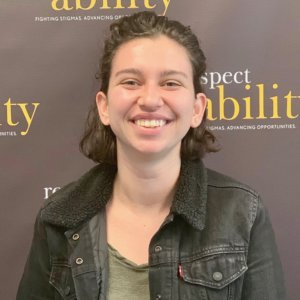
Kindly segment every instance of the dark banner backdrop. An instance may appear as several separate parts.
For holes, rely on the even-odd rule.
[[[300,266],[298,258],[300,251],[299,233],[300,224],[299,217],[300,205],[298,192],[300,161],[299,157],[300,95],[299,79],[300,61],[300,20],[298,15],[300,4],[298,0],[223,1],[163,0],[1,0],[0,5],[0,155],[1,162],[0,183],[1,192],[0,233],[1,248],[0,299],[14,299],[31,241],[35,215],[45,199],[65,184],[76,179],[93,165],[79,153],[78,145],[87,111],[94,98],[99,85],[94,76],[96,72],[104,34],[108,25],[121,16],[141,10],[152,10],[190,25],[199,36],[208,59],[208,72],[202,80],[209,98],[208,112],[210,129],[218,136],[223,149],[217,154],[208,155],[205,161],[207,166],[228,174],[256,188],[261,194],[269,210],[274,227],[282,260],[290,300],[299,300],[298,274]]]

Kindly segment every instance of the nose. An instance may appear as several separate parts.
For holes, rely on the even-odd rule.
[[[140,97],[139,95],[138,103],[141,108],[142,109],[146,111],[154,111],[161,107],[164,103],[160,92],[159,86],[155,86],[154,84],[147,84],[149,85],[145,85],[141,92]]]

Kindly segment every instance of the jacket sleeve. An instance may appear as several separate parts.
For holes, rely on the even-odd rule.
[[[50,257],[48,248],[46,232],[43,224],[40,218],[41,217],[37,217],[35,224],[34,231],[34,235],[29,255],[27,260],[22,278],[20,282],[17,294],[16,300],[50,300],[54,299],[54,291],[53,287],[49,284],[49,280],[51,268],[50,267]]]
[[[258,199],[258,204],[256,217],[251,231],[248,255],[247,263],[248,265],[248,269],[245,275],[243,286],[242,297],[243,300],[285,300],[286,296],[283,279],[283,275],[272,226],[267,212],[260,199]]]

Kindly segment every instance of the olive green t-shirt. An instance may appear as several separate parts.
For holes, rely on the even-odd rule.
[[[149,268],[147,264],[138,265],[127,259],[121,256],[119,252],[108,244],[109,262],[108,294],[107,297],[108,300],[122,300],[126,299],[135,300],[150,300],[149,287]]]

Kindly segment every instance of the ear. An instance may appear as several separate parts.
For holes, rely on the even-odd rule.
[[[109,119],[108,104],[108,100],[106,95],[101,91],[97,93],[96,98],[96,103],[98,111],[99,116],[101,121],[104,125],[109,125],[110,123]]]
[[[194,110],[191,123],[191,127],[194,128],[198,127],[201,124],[205,110],[206,110],[207,100],[206,95],[203,93],[198,93],[197,95],[196,93],[196,98],[194,104]]]

